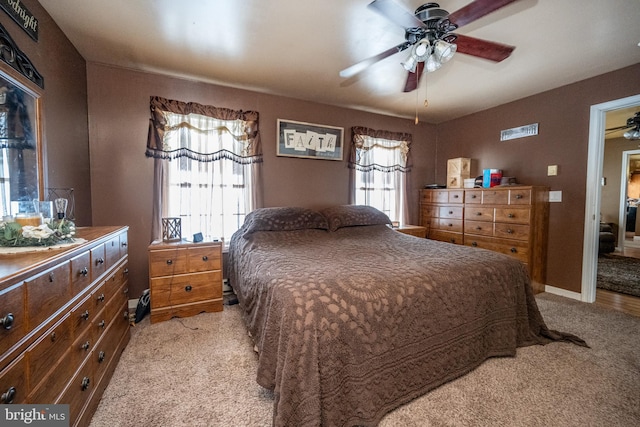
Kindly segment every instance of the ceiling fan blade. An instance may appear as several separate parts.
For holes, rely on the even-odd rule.
[[[373,0],[367,7],[375,11],[392,22],[404,28],[413,28],[415,27],[424,28],[425,24],[421,21],[413,14],[391,0]]]
[[[400,44],[389,49],[374,56],[359,62],[339,72],[340,77],[347,78],[351,77],[361,72],[373,64],[392,55],[407,49],[411,45],[407,41]]]
[[[403,92],[411,92],[417,88],[421,77],[423,73],[424,66],[424,62],[417,62],[416,72],[408,72],[406,83]]]
[[[609,132],[609,131],[613,132],[616,131],[625,130],[630,128],[634,126],[623,125],[625,126],[621,126],[605,129],[605,131]]]
[[[514,46],[507,45],[457,34],[456,35],[455,43],[457,46],[457,52],[482,58],[497,62],[499,62],[509,57],[515,48]]]
[[[477,0],[450,14],[448,18],[450,22],[458,26],[459,28],[503,7],[518,0]]]

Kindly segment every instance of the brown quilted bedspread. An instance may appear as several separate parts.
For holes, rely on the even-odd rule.
[[[231,283],[242,307],[246,323],[259,352],[258,384],[274,391],[274,426],[376,426],[386,413],[444,383],[469,372],[491,356],[514,356],[517,347],[545,343],[562,337],[547,329],[538,311],[524,265],[510,257],[485,250],[421,239],[399,233],[383,225],[342,228],[333,232],[324,230],[260,231],[246,237],[234,236],[230,249]]]

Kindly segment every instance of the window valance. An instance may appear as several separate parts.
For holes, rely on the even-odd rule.
[[[382,130],[377,130],[364,127],[352,127],[352,145],[350,153],[349,167],[364,172],[375,170],[383,172],[409,172],[411,168],[409,152],[412,141],[412,135],[407,133],[401,133]],[[381,152],[387,152],[387,155],[381,155]]]
[[[259,135],[259,112],[235,110],[204,105],[192,102],[184,102],[153,96],[150,100],[150,120],[146,156],[161,159],[173,159],[185,157],[202,162],[209,162],[225,159],[241,164],[262,163],[262,152]],[[219,135],[219,138],[207,138],[171,137],[172,132],[178,135],[187,133],[199,133],[205,136]],[[212,139],[218,143],[212,144]]]

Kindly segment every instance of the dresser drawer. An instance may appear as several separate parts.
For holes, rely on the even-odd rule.
[[[27,350],[28,363],[30,383],[30,388],[34,389],[53,367],[52,361],[56,361],[60,359],[69,348],[73,342],[72,323],[71,317],[67,315],[51,329],[45,333],[42,337]]]
[[[69,404],[69,408],[71,420],[77,420],[83,407],[92,394],[97,384],[97,378],[95,377],[94,358],[89,357],[77,372],[60,398],[56,403],[61,404]]]
[[[210,272],[151,279],[151,302],[152,308],[183,304],[217,298],[221,298],[222,294],[221,271]]]
[[[41,379],[31,381],[35,388],[31,390],[28,401],[35,404],[43,404],[55,402],[64,390],[67,384],[68,379],[73,375],[77,367],[71,363],[71,351],[69,348],[62,358],[57,361],[51,361],[53,368],[48,375]]]
[[[439,212],[438,216],[441,218],[463,219],[463,208],[455,206],[443,206],[439,208]]]
[[[109,268],[117,263],[121,257],[120,248],[120,236],[116,236],[105,243],[105,259],[107,268]]]
[[[500,204],[504,205],[508,204],[509,200],[509,196],[508,191],[500,190],[482,190],[482,204]]]
[[[503,238],[520,240],[527,241],[530,235],[530,225],[514,224],[500,223],[496,223],[494,236],[499,238]]]
[[[217,270],[221,270],[221,252],[219,244],[214,246],[190,248],[187,249],[188,255],[188,267],[190,273]]]
[[[106,258],[105,251],[105,245],[101,244],[92,249],[91,248],[92,276],[92,280],[96,280],[103,274],[104,274],[107,268]]]
[[[481,204],[482,202],[482,190],[465,190],[465,203],[468,204]]]
[[[86,288],[92,282],[91,271],[91,253],[88,251],[76,257],[71,260],[71,271],[72,291],[74,295],[76,295]]]
[[[462,233],[457,233],[438,230],[431,230],[429,233],[429,239],[440,241],[457,244],[463,244],[463,237]]]
[[[0,325],[0,354],[4,353],[21,339],[24,335],[26,331],[26,321],[24,311],[24,287],[20,284],[8,288],[0,292],[0,318],[2,325]]]
[[[70,315],[73,329],[74,336],[77,337],[89,330],[94,319],[98,313],[95,309],[95,303],[89,294],[84,300],[72,310]]]
[[[438,222],[437,229],[445,231],[457,232],[461,233],[463,230],[463,221],[459,219],[451,219],[441,218]]]
[[[70,262],[65,262],[60,265],[46,272],[26,281],[28,308],[29,330],[33,329],[43,322],[69,301],[71,296],[70,273]]]
[[[423,216],[423,218],[437,217],[438,215],[439,208],[437,206],[433,205],[423,205],[421,208],[421,213]]]
[[[510,241],[508,242],[503,239],[498,239],[476,236],[465,236],[464,245],[481,248],[509,255],[525,263],[528,261],[528,246],[526,242],[518,241]]]
[[[475,206],[465,208],[464,214],[465,216],[465,220],[480,221],[493,221],[494,217],[494,208]]]
[[[494,225],[492,222],[478,221],[470,221],[468,220],[464,222],[464,231],[465,235],[468,234],[490,236],[490,237],[494,235]]]
[[[460,204],[464,203],[464,190],[452,190],[454,191],[449,191],[448,202],[451,203],[460,203]]]
[[[513,189],[509,191],[509,205],[531,205],[531,189]]]
[[[422,190],[424,191],[420,191],[420,203],[431,203],[432,201],[432,192],[430,191],[426,191]]]
[[[525,224],[529,224],[531,211],[527,208],[495,208],[495,222],[503,222]]]
[[[186,249],[182,248],[183,249],[175,248],[177,249],[163,250],[154,250],[149,252],[149,259],[150,277],[156,277],[169,276],[177,274],[183,274],[188,272],[188,267],[187,258],[188,254]]]
[[[4,369],[5,370],[0,371],[0,404],[18,404],[26,402],[28,392],[26,380],[26,362],[25,357],[21,356]]]

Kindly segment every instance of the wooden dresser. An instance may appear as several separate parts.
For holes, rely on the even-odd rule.
[[[425,226],[408,225],[404,225],[393,229],[401,233],[411,235],[416,237],[425,238],[427,234],[427,230]]]
[[[487,249],[507,254],[520,260],[527,265],[535,290],[541,290],[546,281],[546,263],[549,207],[548,202],[548,188],[535,186],[510,186],[481,189],[421,190],[420,215],[421,224],[428,226],[428,238]]]
[[[92,227],[77,229],[77,236],[87,241],[67,248],[20,254],[0,255],[0,404],[70,404],[70,425],[79,426],[88,425],[124,348],[129,340],[127,227]]]
[[[180,242],[154,242],[149,247],[149,267],[151,310],[151,323],[167,320],[173,317],[187,317],[203,312],[211,312],[222,311],[223,307],[222,286],[222,242],[211,242],[189,243],[181,240]]]

